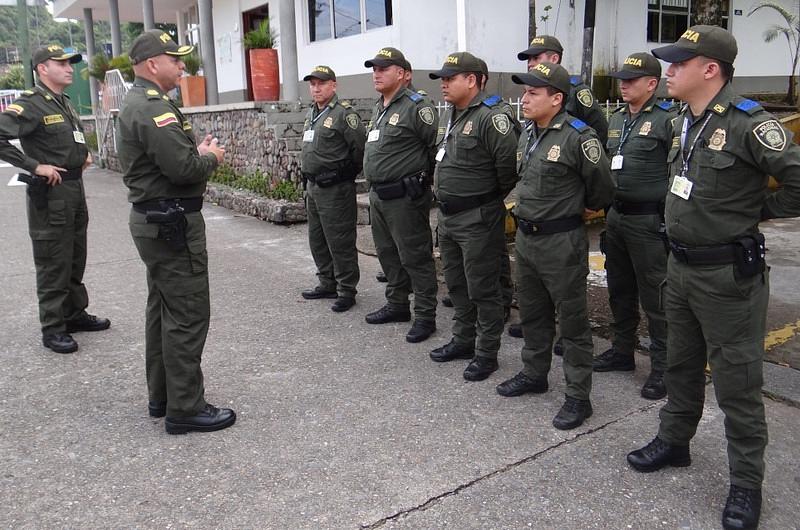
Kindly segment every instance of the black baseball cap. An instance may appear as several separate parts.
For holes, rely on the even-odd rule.
[[[33,55],[33,65],[34,67],[49,60],[64,61],[68,61],[72,64],[79,63],[82,59],[82,55],[78,53],[68,53],[59,45],[54,44],[37,48]]]
[[[512,75],[512,80],[515,84],[532,86],[537,87],[550,86],[565,94],[569,94],[571,88],[569,72],[561,65],[549,62],[542,62],[534,67],[527,74],[516,74]]]
[[[622,67],[619,71],[613,72],[609,75],[617,79],[628,80],[648,76],[652,76],[657,78],[661,78],[661,64],[653,55],[644,52],[630,54],[624,61]]]
[[[134,41],[130,49],[129,55],[132,63],[137,64],[149,58],[164,54],[180,57],[187,55],[194,50],[194,46],[186,45],[179,47],[168,33],[158,29],[153,29],[145,32],[138,36]]]
[[[313,68],[311,73],[307,75],[303,78],[303,81],[308,81],[314,78],[325,81],[330,80],[336,81],[336,75],[334,71],[329,67],[324,65],[318,65]]]
[[[730,32],[718,26],[704,25],[695,25],[686,30],[677,41],[673,44],[657,48],[652,50],[653,55],[659,59],[671,63],[677,63],[685,61],[697,56],[702,56],[721,61],[725,63],[733,64],[738,51],[736,40]]]
[[[384,47],[377,52],[376,56],[372,59],[365,61],[364,65],[368,68],[371,68],[375,66],[382,67],[386,67],[391,65],[395,65],[405,69],[409,64],[402,53],[398,49],[391,47]]]
[[[551,51],[563,56],[563,47],[560,42],[556,37],[548,35],[541,35],[533,38],[528,49],[518,53],[518,60],[526,61],[530,57],[534,57],[546,51]]]
[[[456,52],[447,56],[441,69],[428,74],[431,79],[436,79],[444,77],[450,77],[456,74],[463,73],[483,73],[482,61],[475,56],[468,52]]]

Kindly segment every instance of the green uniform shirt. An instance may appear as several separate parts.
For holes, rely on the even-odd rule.
[[[364,144],[366,140],[365,129],[358,115],[347,102],[340,101],[335,93],[330,101],[321,111],[315,103],[309,111],[304,126],[301,160],[302,171],[307,174],[316,175],[326,171],[339,170],[351,165],[354,176],[362,170],[364,154]]]
[[[566,112],[572,116],[576,117],[583,121],[595,130],[599,138],[604,146],[608,138],[608,121],[603,110],[599,105],[590,88],[582,82],[580,76],[573,76],[570,78],[571,86],[570,93],[566,99],[565,108]]]
[[[176,104],[165,95],[155,83],[141,78],[136,78],[124,101],[118,120],[117,137],[119,159],[124,173],[124,182],[129,189],[128,201],[135,203],[157,199],[201,197],[205,191],[207,180],[218,164],[215,156],[211,153],[199,155],[191,126],[182,114]]]
[[[376,103],[372,118],[367,128],[367,141],[365,145],[364,174],[370,184],[395,182],[406,176],[431,169],[438,122],[438,115],[428,98],[402,87],[385,108],[381,96]]]
[[[711,101],[702,116],[692,122],[688,105],[675,122],[671,150],[669,154],[671,191],[666,196],[666,224],[669,237],[689,246],[704,246],[730,243],[743,236],[755,234],[760,219],[800,216],[800,147],[792,142],[791,136],[774,117],[755,102],[735,95],[729,83]],[[688,169],[685,176],[692,185],[688,195],[682,191],[687,187],[679,185],[683,161],[694,143],[694,149],[688,162]],[[782,185],[777,192],[768,195],[768,175],[774,176]],[[685,124],[685,141],[680,141]]]
[[[610,167],[602,145],[593,129],[581,121],[569,115],[562,110],[545,129],[539,129],[531,122],[526,133],[521,134],[517,155],[520,180],[517,189],[519,200],[515,209],[517,216],[530,221],[546,221],[583,214],[585,208],[598,210],[610,205],[613,193],[613,185],[610,174]]]
[[[642,108],[637,116],[632,117],[627,104],[612,115],[609,121],[608,139],[607,144],[608,156],[612,161],[612,175],[615,185],[615,199],[627,202],[658,202],[663,201],[667,192],[669,176],[667,159],[673,136],[673,122],[676,116],[674,105],[668,102],[657,103],[654,95]],[[613,160],[615,156],[622,156],[622,169],[613,169]]]
[[[0,115],[0,158],[13,165],[32,173],[39,164],[47,164],[69,169],[81,168],[88,157],[88,149],[85,142],[76,141],[75,131],[79,132],[82,140],[83,127],[66,94],[58,96],[43,85],[38,85],[31,90],[27,90],[12,104],[8,105]],[[9,140],[19,138],[24,153],[9,143]]]
[[[439,128],[436,174],[436,196],[441,200],[481,195],[497,191],[499,197],[503,197],[514,188],[517,180],[516,159],[517,135],[510,119],[499,104],[499,98],[479,93],[464,110],[458,110],[450,106],[443,120],[448,125]]]

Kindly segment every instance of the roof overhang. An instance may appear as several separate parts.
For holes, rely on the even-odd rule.
[[[83,19],[83,10],[91,7],[94,20],[110,20],[109,0],[55,0],[53,6],[53,16],[59,18]],[[153,5],[155,22],[170,23],[176,23],[176,12],[184,10],[191,6],[196,5],[197,0],[154,0]],[[143,8],[140,0],[122,0],[118,2],[120,22],[143,22]]]

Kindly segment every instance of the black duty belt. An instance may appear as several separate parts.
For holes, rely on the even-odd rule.
[[[133,209],[140,213],[146,213],[149,211],[160,211],[165,212],[170,208],[174,208],[179,205],[185,213],[196,212],[201,210],[203,205],[203,197],[195,197],[193,198],[177,198],[161,199],[139,202],[132,205]]]
[[[485,194],[460,198],[453,198],[446,200],[437,200],[437,204],[441,212],[445,215],[451,215],[475,208],[499,199],[499,191],[493,191]]]
[[[518,228],[525,234],[531,236],[539,236],[571,231],[579,227],[584,223],[581,215],[567,217],[558,219],[542,221],[533,221],[517,217]]]
[[[633,202],[614,200],[613,205],[614,209],[619,213],[626,215],[640,215],[661,214],[664,208],[662,202]]]
[[[737,249],[740,245],[731,244],[697,247],[688,247],[674,240],[670,239],[669,243],[672,254],[677,260],[685,264],[701,266],[704,265],[716,265],[731,264],[737,262]]]
[[[78,167],[80,168],[75,168],[64,171],[59,171],[62,181],[77,180],[81,179],[82,175],[82,168]]]
[[[352,181],[353,178],[346,176],[343,171],[331,170],[314,175],[306,173],[302,174],[309,182],[314,183],[321,188],[324,188],[332,186],[341,182]]]

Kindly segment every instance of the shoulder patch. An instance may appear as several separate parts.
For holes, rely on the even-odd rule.
[[[571,117],[567,120],[570,126],[571,126],[579,132],[582,132],[589,128],[588,124],[577,118]]]
[[[24,108],[16,103],[12,103],[12,104],[7,105],[3,112],[12,112],[18,115],[22,114],[24,112]]]
[[[160,93],[157,90],[153,89],[147,89],[145,93],[149,100],[150,99],[157,99],[160,97]]]
[[[35,92],[33,90],[25,89],[27,90],[23,90],[22,93],[24,95],[33,95]]]
[[[417,93],[413,92],[409,92],[408,96],[409,98],[410,99],[416,103],[420,102],[424,99],[423,96]]]
[[[347,100],[339,100],[339,102],[343,108],[349,109],[352,108],[352,104]]]
[[[419,109],[418,114],[421,120],[426,124],[430,126],[434,123],[435,118],[433,108],[426,106]]]
[[[170,124],[179,124],[179,121],[174,113],[168,112],[152,118],[158,128],[166,126]]]
[[[492,107],[496,105],[501,101],[500,97],[496,95],[493,95],[486,98],[481,102],[488,107]]]
[[[736,98],[733,102],[733,106],[738,109],[752,115],[759,111],[764,110],[758,102],[745,98]]]
[[[351,113],[346,115],[345,120],[347,124],[350,128],[354,130],[358,128],[359,120],[359,119],[358,115],[354,113]]]
[[[572,86],[577,86],[577,85],[581,84],[582,80],[580,76],[576,75],[574,76],[570,76],[570,82]]]
[[[587,108],[592,106],[594,102],[594,98],[591,92],[588,88],[578,90],[576,97],[580,104]]]
[[[186,119],[183,123],[182,127],[184,131],[191,131],[192,129],[191,123],[187,120]]]
[[[767,148],[776,151],[781,151],[787,146],[787,137],[784,129],[776,119],[770,119],[759,124],[753,129],[753,133],[758,141]]]
[[[426,91],[419,89],[421,90],[417,90],[417,93],[423,96],[427,96],[428,95]]]
[[[494,127],[497,131],[503,135],[506,135],[511,129],[511,125],[510,121],[508,117],[505,113],[500,113],[492,116],[492,123]]]
[[[663,110],[668,111],[673,108],[674,104],[672,102],[666,101],[661,101],[656,104],[657,107],[662,109]]]
[[[590,161],[593,164],[597,164],[601,157],[602,149],[600,142],[597,138],[590,138],[582,143],[581,146],[582,151],[586,159]]]

